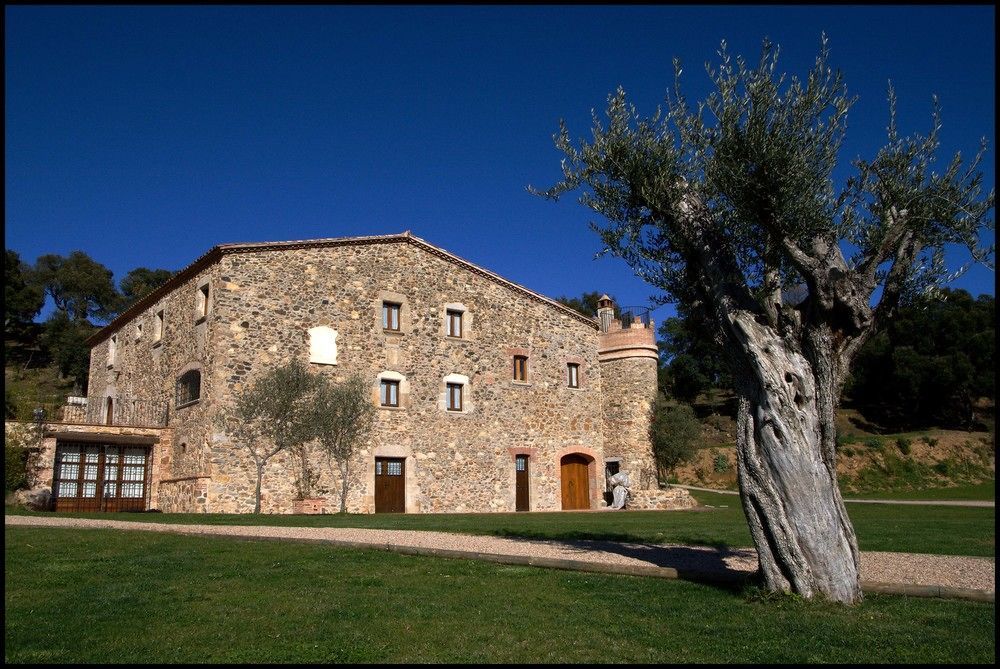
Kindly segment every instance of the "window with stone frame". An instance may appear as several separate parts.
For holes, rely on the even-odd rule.
[[[190,370],[181,375],[176,384],[175,407],[180,408],[196,403],[200,400],[200,389],[201,375],[199,370]]]
[[[456,310],[447,310],[446,315],[446,334],[451,337],[460,338],[463,336],[463,312]]]
[[[528,356],[518,355],[513,356],[513,381],[518,382],[526,383],[528,376]]]
[[[448,411],[461,412],[463,408],[463,384],[451,383],[447,383],[447,402],[446,406]]]
[[[143,332],[143,324],[141,321],[136,323],[135,330],[135,341],[141,340]]]
[[[399,407],[399,394],[400,382],[396,380],[381,379],[380,384],[380,398],[381,406],[390,407]]]
[[[382,325],[383,329],[396,332],[400,331],[400,316],[401,304],[385,301],[382,304]]]
[[[209,284],[199,287],[196,297],[196,323],[199,323],[206,319],[209,309]]]
[[[109,341],[109,347],[107,363],[107,367],[109,368],[113,367],[116,363],[117,355],[117,334],[111,337]]]
[[[162,341],[164,326],[164,310],[160,310],[154,315],[152,341],[154,346],[159,345]]]
[[[579,388],[579,371],[580,365],[577,363],[567,363],[567,377],[568,387],[573,388]]]

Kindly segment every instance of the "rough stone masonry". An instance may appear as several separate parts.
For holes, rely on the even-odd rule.
[[[529,509],[535,512],[565,508],[569,456],[586,464],[586,474],[571,483],[584,488],[590,509],[604,506],[605,462],[617,460],[636,484],[631,508],[674,508],[694,505],[686,491],[657,489],[648,430],[656,386],[657,361],[653,323],[635,322],[625,328],[609,314],[602,324],[406,233],[387,236],[216,246],[91,338],[90,392],[94,396],[169,401],[169,436],[154,445],[155,492],[149,506],[165,511],[250,512],[254,505],[255,470],[248,454],[216,425],[215,417],[236,392],[266,370],[296,358],[336,381],[357,373],[370,382],[372,401],[379,408],[374,431],[353,462],[348,511],[370,513],[376,509],[375,458],[402,457],[406,512],[514,512],[517,456],[527,456]],[[317,454],[314,462],[321,474],[315,499],[296,506],[293,463],[283,454],[270,461],[264,475],[262,510],[273,514],[305,509],[331,512],[339,509],[339,473]],[[380,406],[381,381],[398,382],[398,407]],[[180,402],[179,382],[200,374],[197,399]],[[462,411],[447,410],[448,383],[462,386]],[[383,327],[382,304],[398,305],[398,330]],[[514,356],[527,357],[526,379],[514,380]],[[448,335],[449,312],[461,319],[461,336]],[[576,365],[577,388],[570,385],[570,365]]]

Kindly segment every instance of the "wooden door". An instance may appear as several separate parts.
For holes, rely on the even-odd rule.
[[[528,455],[517,455],[515,459],[516,481],[516,505],[515,507],[516,511],[529,511],[528,466]]]
[[[405,513],[405,460],[401,458],[375,458],[375,513]]]
[[[570,454],[561,459],[561,478],[562,506],[563,510],[590,509],[588,462],[585,456],[578,454]]]

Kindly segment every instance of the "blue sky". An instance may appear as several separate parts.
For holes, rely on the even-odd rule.
[[[625,305],[645,305],[654,291],[614,258],[592,259],[600,244],[586,224],[594,216],[571,196],[555,204],[526,193],[525,185],[548,186],[558,179],[561,154],[551,140],[562,117],[575,137],[589,136],[591,108],[603,109],[608,94],[621,84],[641,111],[651,113],[672,81],[671,58],[682,58],[688,98],[699,99],[709,90],[704,68],[725,38],[732,52],[756,60],[763,36],[781,45],[780,70],[803,74],[815,58],[822,30],[829,35],[833,61],[858,99],[850,117],[843,158],[871,157],[885,136],[887,80],[896,86],[902,132],[929,129],[932,94],[938,94],[943,111],[943,150],[972,156],[984,135],[992,146],[984,167],[987,188],[994,186],[995,142],[994,8],[985,6],[762,7],[43,7],[6,7],[5,243],[30,263],[39,255],[83,250],[113,270],[117,280],[135,266],[178,270],[217,243],[382,234],[409,230],[432,243],[553,298],[595,290],[613,293]],[[994,274],[976,267],[956,284],[975,293],[994,293]],[[653,314],[659,320],[673,312],[665,305]]]

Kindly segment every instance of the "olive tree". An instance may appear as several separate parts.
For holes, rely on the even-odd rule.
[[[833,178],[852,100],[839,72],[830,70],[826,37],[814,65],[804,79],[775,74],[778,50],[765,41],[757,64],[730,57],[723,42],[718,64],[706,66],[714,91],[692,108],[680,91],[681,64],[675,60],[675,85],[663,108],[648,118],[639,116],[621,88],[609,97],[606,125],[594,114],[592,141],[572,142],[564,122],[554,140],[565,155],[562,180],[543,194],[552,198],[581,189],[581,201],[608,220],[594,225],[608,252],[624,259],[639,276],[682,305],[704,308],[727,357],[738,399],[738,477],[743,507],[755,542],[766,587],[850,603],[861,600],[857,541],[836,481],[834,412],[856,352],[903,302],[950,280],[943,255],[947,244],[966,246],[974,261],[992,262],[993,248],[982,246],[981,232],[992,227],[993,190],[984,195],[979,167],[987,143],[966,167],[958,154],[940,171],[933,170],[941,125],[936,102],[930,132],[901,136],[896,123],[894,94],[890,85],[887,142],[869,159],[853,160],[853,175],[839,186]]]
[[[260,513],[263,473],[269,461],[281,452],[295,450],[314,437],[311,421],[319,377],[310,374],[306,366],[297,360],[285,365],[271,369],[244,388],[233,393],[233,402],[219,413],[218,423],[231,437],[236,446],[247,451],[256,466],[256,480],[254,513]]]
[[[352,474],[350,467],[351,461],[360,446],[369,435],[374,424],[376,410],[371,400],[368,386],[361,377],[354,376],[339,384],[324,380],[317,390],[313,406],[313,430],[321,449],[327,456],[329,462],[335,463],[339,470],[341,486],[340,497],[340,512],[346,512],[347,496]]]

